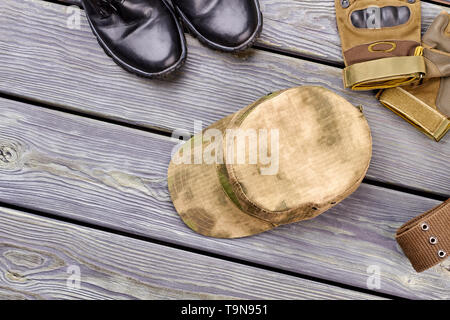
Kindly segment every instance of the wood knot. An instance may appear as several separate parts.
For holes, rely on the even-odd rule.
[[[8,261],[16,266],[25,267],[29,269],[35,269],[42,266],[45,262],[45,257],[38,253],[27,251],[20,249],[15,248],[15,249],[4,251],[3,255],[6,259]]]
[[[8,271],[6,274],[6,276],[10,281],[17,282],[23,282],[27,281],[26,277],[17,272],[12,271]]]
[[[16,147],[12,145],[0,144],[0,167],[7,168],[11,168],[16,166],[19,160],[19,154]]]
[[[17,153],[12,147],[8,146],[0,146],[0,161],[4,163],[9,163],[17,161],[18,158]]]

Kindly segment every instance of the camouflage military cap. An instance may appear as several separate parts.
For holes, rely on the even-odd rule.
[[[357,189],[366,174],[372,154],[372,144],[369,126],[361,110],[330,90],[315,86],[303,86],[280,91],[264,97],[243,109],[213,124],[182,145],[174,154],[168,170],[168,186],[175,208],[187,226],[203,235],[221,238],[236,238],[257,234],[285,224],[313,218],[337,204]]]

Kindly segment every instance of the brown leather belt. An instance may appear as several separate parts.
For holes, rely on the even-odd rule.
[[[435,208],[411,220],[398,229],[396,237],[397,241],[414,268],[418,272],[424,271],[438,264],[450,256],[450,199],[449,199]]]

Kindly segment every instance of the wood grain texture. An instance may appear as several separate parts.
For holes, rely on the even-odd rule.
[[[379,299],[378,297],[298,278],[205,256],[74,225],[0,207],[0,299]],[[67,285],[69,278],[73,273],[72,269],[80,272],[80,288],[75,288]]]
[[[260,0],[261,5],[264,13],[265,22],[264,31],[258,44],[277,49],[282,51],[301,56],[305,56],[324,61],[343,65],[343,60],[340,40],[337,29],[335,14],[334,1],[330,0],[286,0],[282,1],[276,0]],[[440,5],[422,2],[422,29],[424,32],[434,19],[444,7]]]
[[[72,109],[141,126],[170,131],[177,129],[193,133],[194,120],[202,121],[204,127],[243,107],[269,92],[297,85],[321,85],[329,88],[344,96],[355,105],[362,105],[372,130],[374,145],[373,161],[367,177],[371,179],[450,197],[449,167],[450,149],[450,134],[437,144],[378,103],[372,93],[360,93],[342,90],[341,69],[252,49],[239,57],[211,51],[198,44],[196,40],[189,38],[189,58],[186,66],[172,81],[151,81],[133,76],[114,64],[99,47],[83,17],[81,30],[66,29],[66,7],[42,1],[24,2],[5,0],[0,3],[0,11],[9,13],[0,17],[0,25],[9,26],[0,33],[0,91],[68,109]]]
[[[340,42],[337,30],[335,15],[334,0],[259,0],[264,17],[264,29],[259,40],[258,39],[257,45],[301,56],[306,56],[311,58],[339,64],[343,64]],[[434,4],[422,1],[422,29],[425,30],[444,7],[438,3]],[[80,0],[62,0],[69,5],[80,4]]]
[[[39,210],[89,223],[244,260],[285,270],[365,288],[368,277],[367,268],[374,265],[381,269],[381,292],[411,298],[450,298],[450,260],[422,274],[416,274],[394,240],[396,229],[403,223],[438,204],[433,200],[363,184],[353,195],[331,210],[313,220],[284,226],[257,236],[236,240],[224,240],[202,237],[185,226],[173,208],[167,189],[166,174],[171,152],[175,144],[167,138],[137,130],[6,100],[0,102],[2,113],[0,120],[0,201],[27,208]]]

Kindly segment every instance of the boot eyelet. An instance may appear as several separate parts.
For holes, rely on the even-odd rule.
[[[429,227],[427,223],[422,223],[421,225],[421,229],[424,231],[428,231],[429,229]]]
[[[430,244],[434,245],[438,243],[438,239],[435,237],[430,237],[429,241],[430,243]]]
[[[441,259],[442,258],[446,257],[447,253],[445,251],[441,250],[438,251],[438,255]]]

